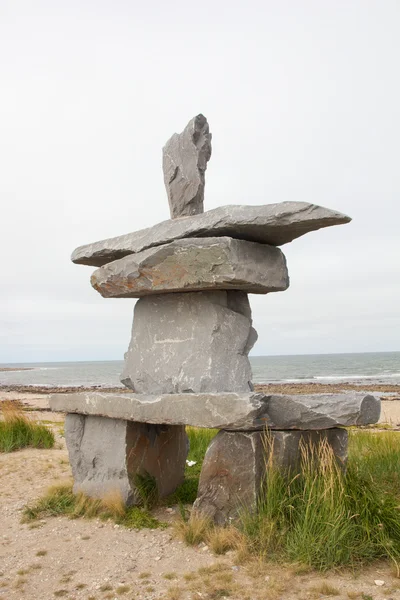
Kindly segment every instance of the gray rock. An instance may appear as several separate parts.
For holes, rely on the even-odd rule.
[[[210,519],[219,525],[225,525],[236,519],[243,510],[254,511],[261,493],[263,484],[268,485],[266,474],[266,465],[270,458],[276,467],[294,472],[299,472],[303,447],[307,449],[323,441],[330,445],[340,465],[345,465],[347,456],[347,445],[348,435],[346,430],[332,429],[323,431],[275,431],[266,433],[262,432],[236,432],[220,431],[210,444],[205,456],[199,482],[198,495],[193,507],[194,512]]]
[[[254,338],[251,319],[229,308],[228,298],[240,293],[243,299],[243,292],[216,291],[175,294],[165,294],[140,298],[135,307],[131,342],[125,357],[125,363],[121,379],[123,384],[139,393],[150,394],[192,392],[248,391],[252,389],[251,382],[251,367],[246,354]]]
[[[330,395],[266,396],[260,393],[207,393],[203,394],[189,393],[151,395],[124,393],[81,392],[72,394],[57,394],[50,396],[50,406],[53,410],[92,415],[156,424],[192,425],[196,427],[213,428],[232,430],[259,430],[265,428],[308,430],[322,429],[343,426],[373,424],[379,420],[380,400],[372,396],[359,393],[337,394]]]
[[[119,492],[126,505],[140,504],[140,496],[135,485],[135,476],[148,474],[155,479],[160,497],[169,495],[183,482],[188,446],[188,442],[184,426],[159,426],[94,416],[85,416],[78,414],[67,414],[65,422],[65,435],[74,481],[74,493],[82,492],[91,497],[102,498],[111,493]]]
[[[336,458],[340,466],[345,467],[347,461],[348,439],[348,430],[337,428],[308,431],[269,431],[266,437],[267,442],[266,447],[270,453],[272,450],[274,464],[281,469],[296,471],[300,470],[303,452],[322,443],[326,443],[331,447]],[[263,442],[265,445],[265,438]]]
[[[126,298],[137,297],[166,292],[174,292],[231,289],[254,293],[266,293],[286,290],[289,282],[285,258],[281,251],[276,247],[225,237],[220,238],[189,238],[175,241],[169,244],[148,249],[136,254],[130,255],[101,267],[94,272],[91,278],[92,286],[104,297]]]
[[[71,258],[74,263],[96,266],[100,266],[133,253],[188,237],[213,237],[226,236],[276,246],[285,244],[309,232],[326,227],[347,223],[351,220],[348,216],[326,208],[303,202],[284,202],[260,206],[250,206],[234,205],[220,207],[201,214],[174,220],[165,221],[146,229],[79,247],[73,253]]]
[[[381,400],[373,396],[355,392],[338,394],[283,395],[272,395],[266,397],[267,407],[266,411],[267,419],[267,427],[275,429],[298,429],[311,430],[326,429],[339,426],[368,425],[379,421],[381,406]]]
[[[203,212],[204,189],[205,183],[205,171],[207,167],[207,163],[211,156],[211,136],[207,119],[200,113],[190,121],[182,133],[173,135],[168,141],[163,149],[163,167],[164,179],[170,207],[171,218],[194,215]]]
[[[193,512],[209,519],[219,525],[229,524],[233,520],[237,518],[240,510],[254,510],[265,473],[265,454],[262,441],[263,437],[263,432],[234,432],[220,431],[213,439],[208,448],[202,465],[197,498],[193,507]]]

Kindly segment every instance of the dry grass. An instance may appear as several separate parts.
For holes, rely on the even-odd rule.
[[[198,574],[203,576],[206,575],[215,575],[213,574],[224,572],[229,568],[227,564],[223,563],[214,563],[214,564],[204,567],[199,568],[198,570]]]
[[[188,521],[181,519],[174,524],[174,528],[179,538],[186,542],[189,546],[197,545],[205,540],[211,528],[211,523],[209,519],[200,516],[193,512]]]
[[[239,551],[246,547],[246,541],[243,535],[237,528],[231,526],[226,528],[220,527],[213,527],[209,529],[205,536],[205,540],[211,550],[218,555],[224,554],[228,551],[233,550],[237,550]]]
[[[126,507],[121,494],[120,490],[111,490],[106,493],[101,502],[106,511],[109,511],[114,517],[118,517],[123,518],[126,512]]]
[[[340,595],[340,591],[338,589],[326,582],[322,582],[322,583],[318,585],[311,588],[311,591],[314,592],[319,595],[330,596],[336,596]]]
[[[111,591],[114,588],[109,584],[102,584],[99,589],[100,589],[101,592]]]
[[[221,598],[228,598],[232,596],[236,598],[244,598],[245,588],[234,581],[234,577],[230,565],[223,563],[216,563],[212,565],[198,569],[198,578],[189,583],[188,589],[201,597],[211,600],[217,600]]]
[[[130,586],[126,585],[121,585],[116,588],[116,592],[118,595],[122,595],[128,593],[130,590]]]
[[[145,510],[137,507],[126,507],[118,490],[111,491],[101,499],[91,498],[82,493],[74,494],[72,488],[72,482],[68,481],[51,486],[43,497],[29,505],[25,506],[23,516],[23,522],[27,522],[50,516],[66,515],[72,518],[82,517],[91,519],[97,517],[103,520],[112,520],[126,527],[138,529],[163,527],[164,525]]]
[[[166,596],[165,595],[165,600],[178,600],[181,598],[183,590],[178,586],[171,586],[168,590]]]

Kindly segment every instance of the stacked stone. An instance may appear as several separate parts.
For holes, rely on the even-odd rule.
[[[131,341],[126,356],[121,380],[133,393],[107,394],[99,392],[52,396],[51,409],[67,411],[65,432],[76,489],[100,497],[117,488],[128,505],[140,501],[137,485],[141,475],[154,477],[160,496],[170,495],[183,479],[188,447],[185,425],[221,429],[206,452],[195,509],[218,523],[224,523],[235,517],[239,508],[245,505],[254,506],[264,477],[266,461],[270,452],[278,466],[299,468],[301,442],[306,445],[325,439],[341,462],[345,463],[347,452],[347,432],[339,426],[373,423],[379,419],[380,403],[375,397],[361,394],[283,396],[254,393],[248,354],[257,339],[247,293],[264,294],[288,289],[289,281],[285,257],[278,247],[316,229],[349,222],[349,217],[325,208],[305,203],[288,202],[263,206],[226,206],[203,213],[205,171],[211,155],[211,136],[206,118],[198,114],[180,134],[174,134],[163,149],[163,168],[172,219],[144,230],[77,248],[71,257],[74,263],[98,266],[91,278],[92,285],[103,297],[139,298],[135,307]],[[269,444],[265,444],[265,428],[269,431]]]

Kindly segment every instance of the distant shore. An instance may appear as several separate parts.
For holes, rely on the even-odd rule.
[[[125,387],[114,387],[92,386],[50,386],[34,385],[12,384],[0,384],[0,392],[9,392],[28,393],[45,395],[57,393],[72,393],[94,391],[112,393],[127,393],[132,391]]]
[[[30,371],[34,370],[34,367],[0,367],[0,372],[11,372],[26,371]]]
[[[390,399],[392,398],[392,394],[394,394],[393,399],[400,399],[400,384],[375,384],[353,383],[323,383],[287,383],[275,384],[257,384],[254,386],[256,391],[268,394],[320,394],[337,393],[353,391],[364,392],[374,394],[382,393]]]
[[[336,393],[352,391],[356,391],[369,393],[384,394],[387,399],[400,399],[400,384],[378,384],[334,383],[330,384],[312,383],[292,383],[270,384],[255,384],[254,388],[256,392],[261,392],[265,394],[297,394]],[[71,393],[95,391],[107,393],[128,393],[133,391],[122,386],[118,387],[87,386],[50,386],[30,385],[11,384],[7,385],[0,385],[0,392],[11,392],[46,395],[56,393]]]

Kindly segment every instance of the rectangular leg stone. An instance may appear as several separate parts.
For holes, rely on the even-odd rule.
[[[255,509],[262,485],[265,479],[266,465],[272,448],[274,462],[277,467],[298,471],[300,467],[302,443],[306,447],[326,440],[331,447],[340,464],[345,464],[347,456],[348,433],[343,428],[317,431],[268,431],[244,432],[220,431],[211,442],[206,453],[201,472],[197,499],[194,504],[194,511],[210,519],[219,525],[224,525],[235,519],[243,508],[251,510]]]
[[[138,504],[140,499],[135,483],[135,475],[148,473],[155,479],[160,497],[166,496],[175,491],[176,487],[183,482],[188,446],[188,441],[184,426],[151,425],[118,419],[114,419],[97,416],[86,416],[78,414],[67,414],[65,424],[65,434],[74,480],[74,492],[83,492],[91,497],[102,498],[110,492],[119,491],[126,505]]]

